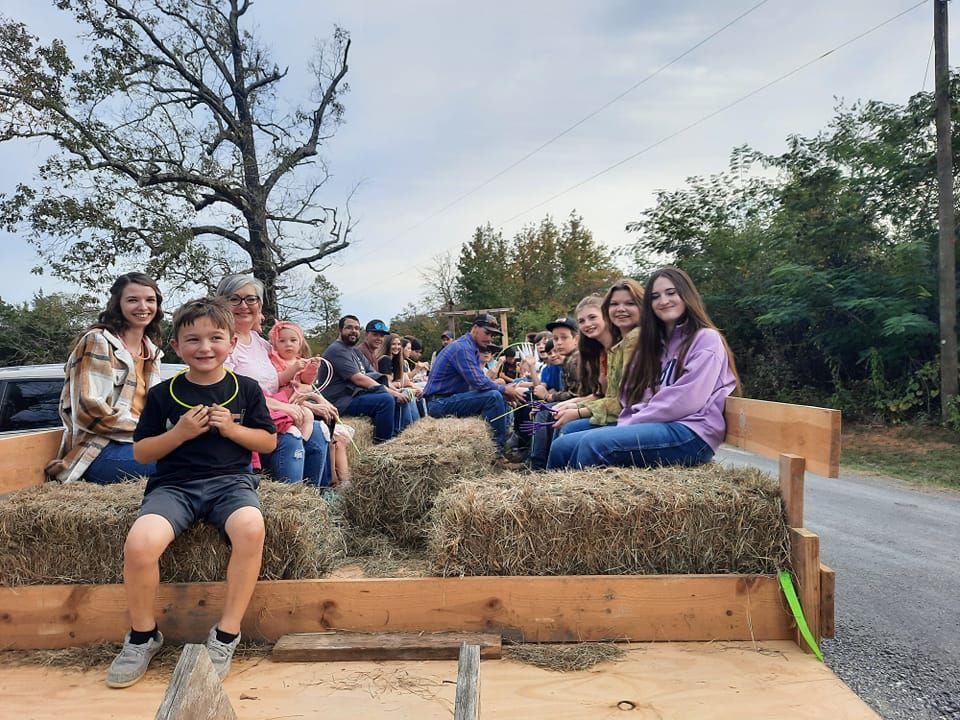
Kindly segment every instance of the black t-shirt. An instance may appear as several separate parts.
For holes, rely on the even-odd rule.
[[[192,406],[220,404],[232,412],[235,420],[247,427],[276,431],[259,384],[250,378],[228,372],[222,380],[211,385],[196,385],[180,375],[152,387],[148,392],[145,406],[134,433],[134,441],[157,436],[173,428],[184,413]],[[151,478],[151,485],[182,480],[197,479],[247,472],[251,459],[251,451],[224,437],[212,427],[209,431],[182,444],[157,462],[156,474]]]

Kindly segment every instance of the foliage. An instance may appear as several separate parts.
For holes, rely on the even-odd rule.
[[[0,300],[0,366],[22,365],[65,362],[73,345],[87,326],[95,320],[100,308],[95,299],[87,295],[75,296],[64,294],[43,295],[37,292],[30,303],[11,305]]]
[[[432,354],[440,348],[440,335],[447,329],[446,318],[437,314],[422,314],[415,304],[411,303],[402,309],[400,313],[390,320],[390,327],[392,332],[402,335],[410,335],[421,340],[424,346],[423,357],[429,359]]]
[[[705,178],[691,178],[683,188],[658,192],[655,205],[626,227],[640,237],[631,250],[637,269],[670,260],[687,270],[698,283],[710,312],[733,346],[749,395],[794,401],[828,399],[855,414],[896,419],[937,409],[936,360],[939,353],[936,296],[937,209],[932,95],[920,92],[902,106],[874,101],[839,107],[830,128],[811,138],[790,136],[783,154],[769,155],[744,147],[734,149],[727,172]],[[954,91],[960,91],[960,80],[953,78]],[[955,156],[960,145],[955,131]]]
[[[176,287],[214,284],[224,273],[248,270],[265,283],[265,315],[275,316],[277,278],[296,268],[322,269],[316,263],[347,246],[350,218],[317,197],[329,174],[319,151],[341,122],[350,39],[342,29],[319,48],[311,66],[316,82],[313,101],[299,108],[278,107],[278,87],[288,72],[274,63],[248,26],[249,0],[146,0],[132,4],[115,0],[58,0],[57,7],[74,15],[87,53],[79,63],[59,39],[45,45],[21,23],[0,19],[0,141],[28,138],[50,138],[59,150],[41,165],[33,185],[20,184],[12,196],[0,199],[0,222],[11,231],[25,225],[47,264],[37,267],[93,290],[124,269],[136,267]]]
[[[535,321],[540,328],[542,318],[551,319],[561,314],[567,314],[584,295],[608,285],[620,274],[609,252],[597,243],[579,215],[572,211],[566,222],[559,226],[548,216],[538,223],[524,226],[509,243],[488,224],[477,228],[471,241],[462,246],[457,267],[457,300],[460,307],[474,309],[513,307],[520,313],[530,313],[530,319],[520,323],[525,327]]]

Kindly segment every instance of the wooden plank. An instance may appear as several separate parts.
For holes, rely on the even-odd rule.
[[[835,608],[835,571],[821,562],[820,567],[820,628],[821,638],[835,638],[835,622],[834,618]]]
[[[820,638],[820,578],[819,537],[805,528],[790,528],[791,544],[791,556],[797,587],[797,592],[806,622],[814,638],[819,642]],[[809,653],[809,649],[797,630],[795,637],[798,644]]]
[[[792,639],[793,635],[789,614],[784,609],[776,577],[756,575],[492,577],[363,579],[259,581],[242,623],[245,638],[275,641],[284,634],[338,629],[365,632],[498,632],[518,641],[549,642],[620,640],[647,641],[750,640]],[[64,648],[105,641],[119,641],[128,627],[126,600],[122,585],[49,585],[0,588],[0,647],[11,649]],[[171,642],[189,642],[204,637],[218,618],[225,599],[225,583],[161,584],[156,603],[160,628]]]
[[[54,429],[0,437],[0,494],[11,492],[19,489],[41,485],[44,481],[43,469],[48,462],[57,456],[64,428]]]
[[[725,417],[727,430],[724,442],[776,460],[783,453],[805,457],[808,471],[829,477],[839,477],[841,412],[837,410],[732,397],[726,400]]]
[[[461,646],[465,643],[480,646],[482,658],[493,659],[501,657],[501,635],[493,633],[374,633],[329,632],[325,633],[298,633],[284,635],[278,640],[271,653],[271,660],[278,662],[310,662],[376,660],[449,660],[458,658]]]
[[[803,527],[804,503],[804,486],[805,458],[790,454],[781,454],[779,460],[779,480],[781,495],[785,510],[788,527],[798,528]]]
[[[480,646],[463,643],[459,653],[458,669],[454,710],[454,720],[478,720],[480,704]]]
[[[177,663],[170,683],[154,720],[236,720],[236,714],[225,693],[220,680],[214,668],[205,645],[199,644],[186,644]]]

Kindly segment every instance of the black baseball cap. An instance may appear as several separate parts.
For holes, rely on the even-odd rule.
[[[575,321],[572,317],[568,316],[566,317],[562,317],[546,324],[546,330],[551,331],[559,327],[565,327],[575,334],[579,331]]]
[[[385,334],[389,333],[389,327],[381,320],[375,319],[368,322],[365,328],[365,332],[377,332]]]
[[[497,335],[502,335],[502,332],[499,328],[498,322],[494,316],[488,313],[481,313],[476,315],[471,322],[472,326],[477,326],[482,327],[492,334]]]

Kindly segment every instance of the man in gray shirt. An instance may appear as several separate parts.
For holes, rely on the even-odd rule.
[[[360,320],[352,315],[346,315],[339,320],[340,337],[327,348],[323,355],[333,368],[333,378],[323,393],[324,397],[336,407],[341,415],[368,416],[374,421],[374,440],[379,441],[389,440],[416,418],[416,409],[404,394],[389,387],[386,376],[376,371],[357,349],[360,333]]]

